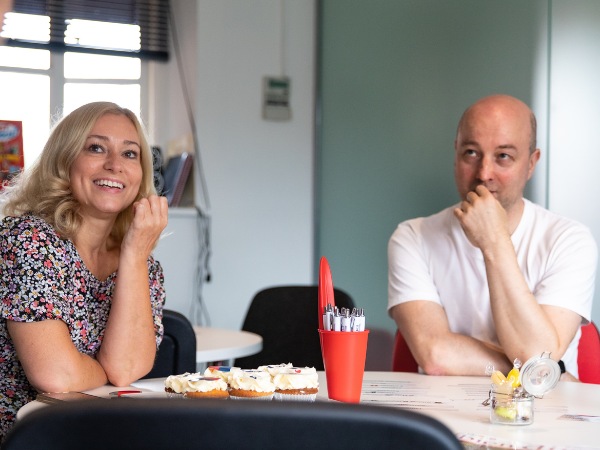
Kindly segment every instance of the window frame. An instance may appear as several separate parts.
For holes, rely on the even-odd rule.
[[[150,75],[154,62],[141,58],[137,55],[128,55],[122,54],[117,56],[140,58],[140,79],[126,79],[110,78],[106,79],[74,78],[65,78],[64,71],[64,53],[61,51],[50,51],[50,67],[47,69],[38,69],[7,66],[0,65],[0,72],[18,74],[27,74],[44,75],[49,78],[49,102],[48,131],[50,131],[56,120],[63,116],[64,96],[64,89],[65,83],[81,83],[92,84],[96,83],[105,84],[118,84],[122,85],[133,84],[139,84],[140,88],[140,111],[133,111],[146,126],[149,130],[149,119],[153,118],[153,113],[150,109],[153,105]]]

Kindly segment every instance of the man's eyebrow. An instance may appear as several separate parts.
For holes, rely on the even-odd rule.
[[[460,146],[479,146],[479,142],[472,140],[465,140],[460,142]],[[513,144],[503,144],[498,146],[495,148],[501,150],[510,149],[515,150],[518,148]]]
[[[515,150],[517,149],[515,145],[511,144],[504,144],[497,147],[499,149],[511,149]]]
[[[462,146],[477,146],[479,145],[477,141],[469,140],[464,140],[459,142],[459,144]]]
[[[108,137],[101,135],[89,135],[87,139],[93,138],[98,139],[104,141],[108,141],[109,139]],[[121,141],[126,145],[135,145],[140,148],[141,148],[141,145],[137,142],[136,141],[124,140],[125,141]]]

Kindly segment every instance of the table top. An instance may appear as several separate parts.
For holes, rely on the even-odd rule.
[[[208,327],[193,326],[196,336],[196,363],[230,360],[258,353],[262,350],[262,337],[257,334],[245,331],[224,329]]]
[[[481,404],[487,398],[490,385],[488,377],[432,376],[413,373],[391,372],[365,372],[360,403],[410,409],[434,417],[446,425],[459,439],[467,449],[514,449],[563,450],[600,449],[600,385],[568,382],[561,382],[543,398],[534,400],[534,420],[532,424],[518,426],[491,424],[489,420],[489,408]],[[139,380],[131,385],[144,392],[140,396],[166,397],[163,378]],[[316,401],[328,401],[326,377],[324,372],[319,372],[320,386]],[[90,394],[105,397],[117,389],[113,386],[103,386],[86,392]],[[46,405],[35,401],[24,406],[18,413],[18,419],[33,410]]]
[[[389,372],[365,372],[360,404],[371,404],[407,408],[434,417],[449,427],[467,448],[532,449],[548,450],[600,448],[600,385],[571,382],[561,382],[541,399],[534,399],[534,422],[529,425],[513,425],[491,424],[489,418],[489,406],[483,406],[482,402],[488,398],[490,383],[488,377],[442,376],[431,376],[413,373]],[[323,375],[318,398],[327,398],[325,377]]]

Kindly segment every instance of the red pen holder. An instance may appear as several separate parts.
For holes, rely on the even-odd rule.
[[[354,332],[331,331],[319,330],[321,348],[327,383],[328,397],[333,400],[350,403],[356,403],[360,402],[363,378],[364,374],[369,330]]]

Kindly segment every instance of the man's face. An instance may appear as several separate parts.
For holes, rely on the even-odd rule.
[[[460,197],[464,200],[468,192],[472,191],[479,185],[484,185],[500,203],[508,213],[521,200],[524,188],[532,173],[539,157],[539,150],[529,153],[531,128],[528,109],[523,105],[504,100],[488,100],[474,105],[466,114],[458,130],[455,145],[455,180]]]

